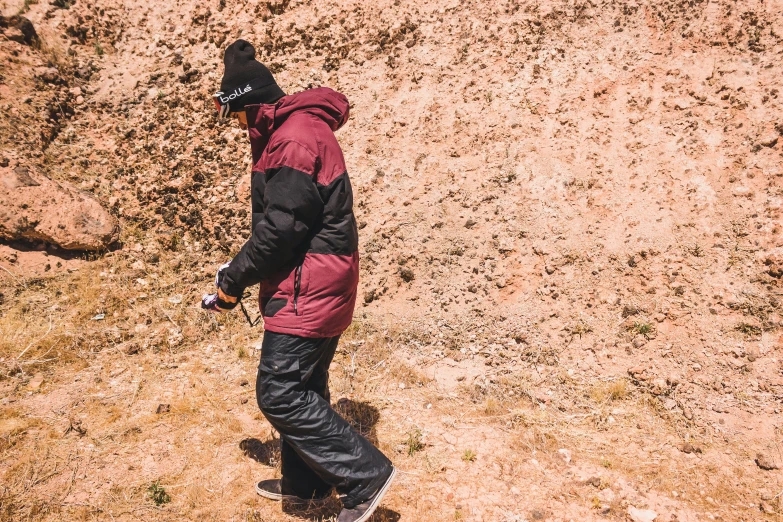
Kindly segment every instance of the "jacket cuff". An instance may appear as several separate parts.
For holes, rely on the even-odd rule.
[[[244,292],[244,287],[235,284],[231,281],[229,277],[224,276],[220,284],[220,288],[225,295],[232,297],[241,298]]]

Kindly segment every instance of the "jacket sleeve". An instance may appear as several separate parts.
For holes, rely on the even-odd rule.
[[[267,178],[264,194],[264,216],[256,223],[251,237],[230,264],[221,283],[221,288],[226,295],[239,297],[246,287],[256,284],[272,275],[293,259],[302,243],[319,220],[324,206],[313,176],[317,158],[304,148],[293,142],[286,142],[274,152],[274,158],[280,158],[281,166],[267,170],[264,174]]]

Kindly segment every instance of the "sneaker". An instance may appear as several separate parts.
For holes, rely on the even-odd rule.
[[[327,501],[332,496],[330,494],[323,497],[313,498],[304,498],[293,495],[286,495],[282,493],[281,482],[280,478],[260,481],[256,485],[256,492],[263,497],[275,501],[283,501],[300,504],[315,503],[322,503]]]
[[[396,474],[396,469],[392,467],[392,471],[389,477],[382,487],[367,501],[358,505],[353,508],[343,508],[338,517],[337,522],[365,522],[370,518],[379,505],[385,494],[389,488]]]

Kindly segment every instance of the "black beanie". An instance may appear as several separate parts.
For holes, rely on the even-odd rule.
[[[240,39],[228,46],[224,55],[225,71],[221,83],[220,92],[217,96],[222,105],[228,104],[230,110],[234,112],[243,110],[246,105],[257,104],[272,104],[285,95],[275,81],[273,76],[267,68],[255,59],[255,49],[249,42]]]

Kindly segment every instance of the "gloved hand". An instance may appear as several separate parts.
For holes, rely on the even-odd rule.
[[[234,298],[223,293],[220,289],[220,285],[224,275],[225,270],[230,266],[230,261],[220,266],[216,274],[215,283],[217,288],[217,292],[210,294],[206,294],[202,297],[202,301],[201,305],[203,309],[218,313],[235,308],[241,299],[241,296]]]
[[[239,302],[239,298],[232,302],[225,300],[221,297],[222,292],[219,292],[211,294],[206,294],[202,297],[202,301],[201,305],[203,309],[218,313],[229,310],[231,310],[236,307]]]

